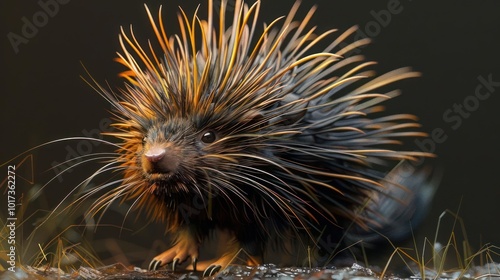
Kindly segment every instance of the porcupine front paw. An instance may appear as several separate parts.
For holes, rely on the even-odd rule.
[[[203,273],[203,277],[213,276],[214,275],[232,263],[243,263],[250,266],[254,266],[260,264],[262,261],[260,257],[250,256],[243,250],[241,245],[239,241],[230,233],[226,232],[228,239],[224,240],[221,240],[223,245],[220,247],[224,249],[219,253],[220,257],[216,259],[198,262],[198,267]]]
[[[178,265],[185,261],[186,259],[191,258],[192,262],[192,269],[196,271],[198,259],[198,242],[187,234],[181,234],[177,239],[177,241],[173,247],[153,258],[149,265],[149,270],[157,270],[161,267],[167,265],[171,263],[171,268],[174,272]]]
[[[234,250],[230,250],[221,257],[219,259],[201,263],[200,264],[201,267],[206,267],[203,273],[203,277],[213,276],[214,275],[233,262],[237,259],[241,259],[239,257],[241,251],[238,249]],[[247,256],[246,261],[245,259],[245,264],[251,266],[255,266],[261,263],[260,258]]]

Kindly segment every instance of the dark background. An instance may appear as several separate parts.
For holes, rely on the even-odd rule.
[[[500,184],[498,179],[500,151],[499,127],[500,85],[485,99],[473,104],[476,87],[480,84],[478,76],[500,82],[500,4],[496,1],[424,1],[420,0],[390,1],[303,1],[300,14],[305,14],[314,3],[319,7],[311,25],[317,25],[320,32],[336,27],[341,31],[358,24],[366,36],[373,38],[373,43],[361,49],[367,58],[379,62],[376,68],[379,73],[408,65],[424,74],[421,78],[399,83],[404,94],[389,103],[389,112],[400,112],[416,114],[423,125],[423,130],[429,133],[436,129],[441,130],[447,137],[434,145],[439,165],[443,167],[444,175],[429,216],[419,234],[432,238],[439,215],[446,209],[459,212],[465,223],[469,240],[477,250],[480,243],[500,244]],[[8,161],[13,157],[34,146],[59,138],[82,135],[82,131],[99,128],[100,121],[108,116],[109,105],[79,77],[85,74],[81,61],[96,80],[102,83],[107,80],[113,88],[123,85],[117,74],[123,69],[113,60],[119,47],[117,35],[120,27],[133,24],[135,32],[145,38],[151,35],[142,1],[73,1],[58,5],[58,10],[23,44],[19,44],[17,54],[8,38],[9,31],[21,35],[25,17],[32,22],[33,16],[43,8],[35,1],[2,1],[0,5],[1,55],[0,96],[2,133],[0,162],[19,163],[19,159]],[[35,182],[41,183],[55,173],[49,169],[53,161],[63,162],[67,153],[64,144],[47,146],[33,151]],[[294,1],[263,0],[261,20],[267,22],[287,13]],[[166,24],[172,34],[177,31],[176,15],[181,1],[152,1],[146,1],[152,10],[163,4]],[[465,101],[471,102],[468,106],[475,106],[457,122],[457,112],[449,115],[455,117],[454,121],[446,120],[443,115]],[[49,197],[57,202],[73,184],[67,180],[62,184],[54,183],[46,189],[55,193]],[[184,1],[182,5],[190,16],[199,1]],[[32,186],[19,179],[18,188],[21,193]],[[27,166],[19,168],[19,175],[28,176]],[[380,17],[392,12],[391,17],[380,24]],[[409,147],[420,149],[412,142]],[[205,3],[200,14],[205,15]]]

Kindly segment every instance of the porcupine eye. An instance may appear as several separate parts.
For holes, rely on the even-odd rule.
[[[208,144],[213,143],[216,139],[216,135],[214,131],[210,131],[210,130],[203,133],[201,139],[202,142]]]

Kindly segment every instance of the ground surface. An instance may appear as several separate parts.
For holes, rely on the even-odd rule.
[[[330,268],[280,268],[269,264],[256,267],[250,267],[237,265],[233,265],[211,278],[214,279],[226,279],[230,280],[237,279],[313,279],[317,280],[324,279],[333,279],[337,280],[342,279],[380,279],[380,274],[356,264],[354,264],[350,267],[342,268],[328,267]],[[72,273],[57,273],[60,271],[55,268],[36,268],[28,267],[24,269],[18,269],[15,273],[7,272],[0,273],[0,280],[7,279],[181,279],[185,280],[190,279],[202,279],[201,273],[184,272],[174,273],[167,271],[148,271],[137,268],[130,269],[120,265],[113,265],[97,269],[83,267]],[[467,271],[460,271],[442,274],[438,277],[430,271],[425,276],[426,279],[500,279],[500,264],[494,263],[479,267],[475,267]],[[409,276],[405,278],[389,274],[383,279],[423,279],[419,275]]]

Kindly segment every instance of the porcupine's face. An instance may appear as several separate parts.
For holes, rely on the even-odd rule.
[[[131,140],[136,143],[137,149],[133,155],[127,155],[131,157],[135,157],[136,169],[154,195],[162,199],[168,199],[174,195],[189,197],[200,194],[205,197],[217,190],[222,185],[212,181],[216,176],[220,177],[227,174],[229,166],[224,155],[230,152],[242,151],[246,148],[241,143],[245,137],[245,133],[249,133],[254,130],[252,123],[260,119],[253,115],[249,120],[247,116],[244,121],[224,118],[224,116],[217,117],[221,124],[211,120],[215,116],[210,113],[207,117],[198,114],[184,117],[162,117],[145,122],[141,135],[143,141]]]
[[[221,137],[214,129],[199,127],[191,120],[180,118],[175,118],[167,120],[154,120],[150,122],[137,153],[137,163],[144,179],[150,184],[155,184],[158,193],[165,194],[199,192],[204,183],[199,181],[204,181],[207,174],[203,174],[197,167],[201,165],[207,164],[201,156],[210,152],[210,145]]]
[[[152,121],[150,126],[146,131],[137,155],[137,161],[142,173],[143,178],[151,184],[155,184],[166,193],[184,191],[188,191],[196,180],[192,170],[195,165],[199,154],[202,149],[204,144],[215,141],[215,134],[212,132],[204,132],[198,133],[189,121],[181,119],[175,119],[166,121]]]

